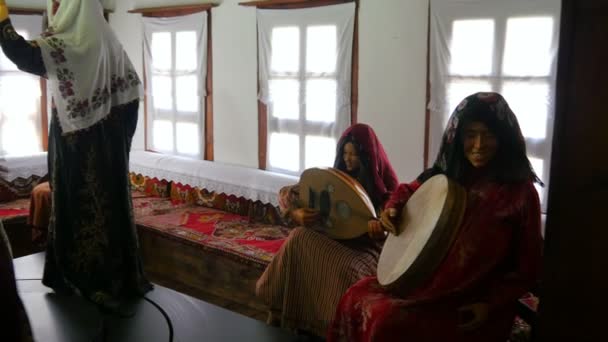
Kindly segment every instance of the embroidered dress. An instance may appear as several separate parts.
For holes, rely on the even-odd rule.
[[[385,206],[400,210],[411,196],[425,180],[438,173],[445,174],[462,185],[467,191],[467,205],[459,232],[442,263],[426,283],[405,297],[393,295],[379,284],[376,276],[366,278],[351,287],[342,298],[328,333],[328,341],[457,341],[506,342],[514,320],[517,299],[533,286],[538,279],[541,258],[540,203],[533,181],[539,181],[530,166],[525,153],[525,144],[515,117],[502,97],[493,93],[479,93],[467,97],[452,115],[445,133],[439,155],[433,167],[425,172],[413,183],[400,185]],[[463,126],[474,121],[480,121],[487,125],[498,139],[498,151],[490,163],[480,169],[474,168],[464,160],[462,144]],[[476,303],[488,304],[488,317],[475,330],[460,329],[459,308]],[[508,166],[502,163],[513,163]]]
[[[350,240],[334,240],[314,230],[302,227],[293,230],[262,276],[257,282],[256,293],[270,308],[269,322],[278,324],[286,328],[307,331],[324,337],[341,295],[353,284],[360,279],[375,274],[382,241],[376,241],[366,235]],[[339,142],[334,167],[346,171],[342,157],[344,144],[349,141],[356,144],[361,157],[363,173],[351,174],[363,185],[377,207],[381,206],[393,189],[397,186],[398,180],[379,141],[371,127],[363,124],[355,124],[345,131]],[[279,194],[280,209],[287,223],[293,225],[289,217],[289,212],[297,208],[299,193],[298,185],[282,188]]]
[[[53,106],[50,126],[48,159],[52,206],[43,283],[59,292],[78,290],[82,295],[100,305],[111,307],[123,299],[142,294],[151,289],[151,285],[144,276],[139,254],[139,247],[133,217],[128,175],[129,153],[137,122],[141,83],[126,55],[105,21],[98,1],[62,0],[56,14],[50,17],[50,35],[29,43],[18,35],[8,19],[0,23],[0,42],[5,53],[21,70],[47,77],[52,85]]]

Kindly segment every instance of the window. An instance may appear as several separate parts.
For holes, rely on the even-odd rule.
[[[354,24],[356,7],[354,2],[320,7],[279,10],[257,9],[259,68],[259,98],[265,111],[267,125],[260,135],[260,139],[266,139],[263,145],[267,150],[267,159],[261,161],[261,167],[289,174],[298,174],[305,169],[316,166],[333,166],[337,140],[340,134],[351,122],[352,102],[351,98]]]
[[[207,58],[207,11],[168,18],[144,17],[144,51],[146,79],[146,149],[164,153],[202,159],[205,155],[205,109]]]
[[[460,1],[434,0],[431,5],[431,63],[430,67],[431,99],[429,106],[431,124],[429,137],[432,156],[438,151],[442,132],[452,111],[465,96],[480,91],[495,91],[503,95],[518,118],[527,146],[528,156],[534,169],[543,182],[548,186],[551,150],[559,25],[560,1],[550,0],[521,1],[480,0]],[[546,188],[537,187],[545,211]]]
[[[46,121],[46,113],[43,109],[43,96],[40,77],[20,71],[4,54],[0,52],[0,155],[24,156],[42,152],[44,149],[46,137],[43,133],[48,125],[42,123]],[[40,35],[42,24],[42,17],[38,15],[12,15],[11,19],[18,33],[26,39],[34,38]]]

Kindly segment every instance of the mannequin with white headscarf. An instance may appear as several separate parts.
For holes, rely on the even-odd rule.
[[[21,70],[48,78],[52,99],[52,113],[49,131],[49,170],[52,205],[43,283],[61,293],[72,293],[75,289],[86,298],[108,309],[117,309],[121,302],[150,290],[151,286],[143,274],[132,211],[128,175],[129,152],[138,117],[139,99],[142,92],[141,82],[121,44],[103,16],[103,10],[99,0],[48,0],[48,28],[43,36],[31,41],[25,41],[15,30],[8,16],[8,10],[4,0],[0,0],[0,43],[5,54]]]

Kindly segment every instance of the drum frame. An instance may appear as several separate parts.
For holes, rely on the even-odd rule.
[[[422,250],[407,270],[393,282],[389,284],[380,284],[385,288],[397,295],[403,297],[407,295],[428,281],[446,256],[460,230],[466,206],[466,190],[453,180],[448,179],[448,194],[442,210],[434,229]],[[442,251],[435,248],[430,248],[427,246],[446,246]],[[403,207],[402,218],[407,208]]]

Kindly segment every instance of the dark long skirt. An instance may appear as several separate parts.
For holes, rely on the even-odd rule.
[[[49,171],[52,196],[52,206],[43,283],[59,292],[77,290],[85,297],[101,305],[118,302],[141,295],[150,290],[151,285],[144,276],[134,222],[128,177],[129,153],[138,118],[138,100],[125,105],[114,107],[106,118],[87,129],[63,135],[56,114],[52,118],[49,135]]]

